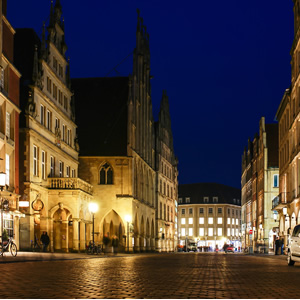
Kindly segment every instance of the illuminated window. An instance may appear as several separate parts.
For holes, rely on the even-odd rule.
[[[240,235],[239,234],[238,229],[236,229],[236,236]]]
[[[236,225],[239,225],[238,220],[237,218],[236,221]]]
[[[199,236],[204,236],[204,228],[199,228]]]
[[[208,228],[208,236],[213,236],[213,228]]]
[[[230,234],[230,228],[227,228],[227,235],[229,238]]]
[[[46,178],[46,171],[45,167],[46,168],[45,164],[46,158],[45,151],[42,151],[41,154],[41,163],[42,179],[45,180]]]
[[[232,236],[234,236],[234,229],[232,227]]]
[[[189,224],[193,224],[193,218],[189,218]]]
[[[189,228],[189,236],[193,236],[193,228]]]
[[[181,228],[181,235],[183,238],[186,234],[186,232],[185,228]]]
[[[227,218],[227,224],[230,224],[230,218]]]
[[[217,221],[218,224],[222,224],[222,222],[223,218],[219,217]]]
[[[37,163],[38,157],[38,150],[36,146],[33,146],[33,175],[36,176],[38,175],[38,161]]]
[[[236,224],[235,223],[235,219],[233,217],[232,219],[232,225]]]
[[[218,228],[217,233],[218,236],[222,236],[222,228]]]
[[[9,154],[6,154],[5,168],[6,174],[6,182],[5,180],[6,185],[8,185],[9,187],[10,181],[10,158]]]
[[[50,159],[50,177],[54,177],[55,171],[55,160],[53,156],[51,156]]]
[[[213,224],[213,218],[211,217],[209,218],[208,219],[208,224]]]
[[[181,218],[181,224],[184,225],[186,224],[186,222],[185,218]]]
[[[204,219],[205,218],[201,217],[199,219],[199,224],[204,224]]]
[[[59,161],[59,177],[63,177],[63,162],[61,161]]]

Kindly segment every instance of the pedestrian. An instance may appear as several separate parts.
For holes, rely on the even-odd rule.
[[[275,241],[275,255],[278,255],[278,253],[280,246],[280,241],[278,236]]]
[[[112,241],[113,253],[116,254],[117,254],[118,250],[118,240],[117,236],[113,236]]]
[[[47,248],[50,242],[50,239],[47,233],[47,232],[44,231],[42,235],[41,234],[41,239],[40,239],[43,245],[43,252],[46,252],[47,250]]]
[[[281,246],[280,244],[281,248],[281,255],[285,254],[284,253],[284,238],[282,238],[281,241]]]

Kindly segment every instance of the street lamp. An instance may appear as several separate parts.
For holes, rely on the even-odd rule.
[[[131,215],[125,215],[125,220],[127,223],[127,252],[129,252],[129,223],[131,223],[132,219]]]
[[[89,210],[91,214],[92,212],[93,218],[93,230],[92,234],[93,238],[93,246],[95,245],[94,240],[94,220],[95,216],[94,218],[95,213],[98,211],[98,205],[95,203],[89,203]]]

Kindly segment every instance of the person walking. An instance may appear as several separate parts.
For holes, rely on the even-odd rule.
[[[280,241],[278,236],[275,241],[275,255],[278,255],[278,253],[280,246]]]
[[[118,250],[118,240],[117,236],[113,236],[112,240],[113,252],[115,254],[117,254]]]
[[[46,252],[47,250],[47,248],[50,242],[50,239],[47,233],[47,232],[44,231],[42,235],[41,234],[41,239],[40,239],[43,245],[43,252]]]

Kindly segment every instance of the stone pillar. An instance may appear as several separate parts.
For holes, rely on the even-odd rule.
[[[61,248],[64,252],[68,252],[69,251],[68,246],[68,221],[66,220],[64,221],[62,221],[61,226]]]
[[[49,251],[52,252],[54,252],[54,242],[53,227],[54,227],[53,223],[53,219],[50,219],[49,237],[50,239]]]
[[[78,226],[78,219],[74,219],[73,217],[73,249],[74,251],[78,251],[79,249],[79,243]]]
[[[79,224],[80,226],[80,251],[85,251],[86,243],[86,239],[85,241],[86,235],[85,228],[85,224],[82,220]]]
[[[54,221],[54,250],[61,250],[62,247],[61,242],[61,221]]]

